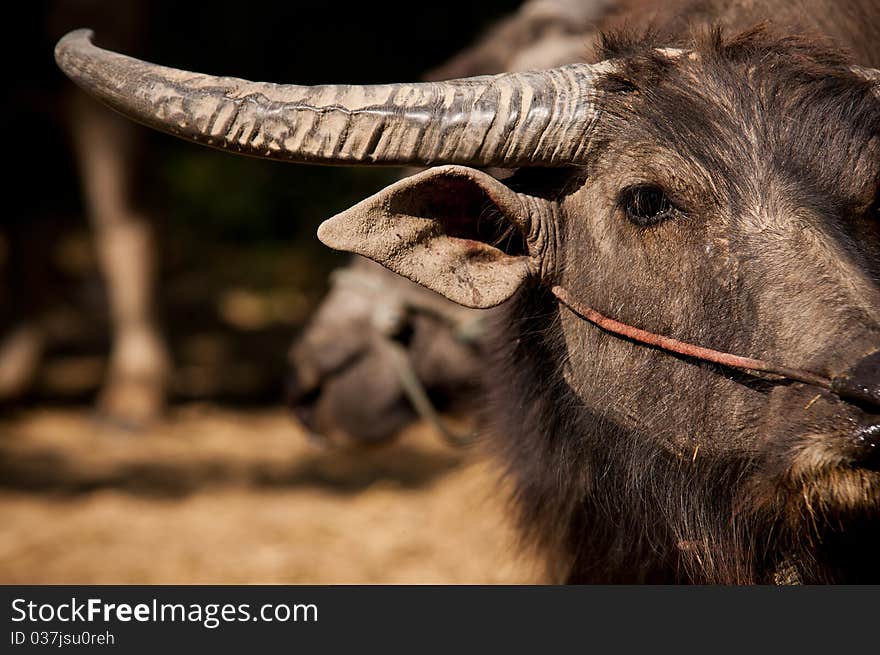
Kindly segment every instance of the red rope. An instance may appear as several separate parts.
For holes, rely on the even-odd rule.
[[[768,373],[828,389],[831,389],[831,379],[803,369],[793,368],[769,363],[763,360],[731,354],[699,346],[637,328],[605,316],[590,307],[576,302],[565,289],[558,285],[551,288],[552,293],[575,314],[609,332],[652,346],[683,355],[731,367]]]

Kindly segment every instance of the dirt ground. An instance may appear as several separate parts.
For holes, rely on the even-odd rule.
[[[525,583],[539,580],[539,565],[519,553],[502,504],[496,473],[479,454],[450,449],[422,425],[408,430],[394,445],[371,451],[325,451],[310,443],[281,410],[232,410],[202,405],[179,406],[165,423],[144,434],[129,434],[97,422],[85,408],[33,409],[0,420],[0,584],[134,583]]]

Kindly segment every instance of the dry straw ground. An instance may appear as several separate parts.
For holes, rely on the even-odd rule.
[[[371,451],[323,451],[308,442],[281,410],[233,411],[195,405],[176,409],[168,421],[145,434],[130,435],[99,424],[86,412],[74,409],[41,409],[17,414],[0,422],[0,583],[518,583],[539,580],[538,565],[519,553],[503,507],[496,473],[477,453],[451,450],[421,425],[407,431],[393,446]]]

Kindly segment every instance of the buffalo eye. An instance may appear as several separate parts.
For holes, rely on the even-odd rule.
[[[618,203],[626,215],[628,219],[637,225],[644,227],[654,225],[671,217],[675,213],[675,208],[662,188],[655,185],[637,185],[626,188],[621,192]]]

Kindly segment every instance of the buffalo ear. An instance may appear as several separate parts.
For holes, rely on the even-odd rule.
[[[475,169],[459,166],[443,166],[430,169],[400,181],[323,223],[318,230],[318,238],[329,247],[366,256],[393,271],[464,306],[482,308],[495,306],[510,298],[532,271],[532,263],[523,245],[508,253],[498,245],[500,235],[513,230],[517,238],[505,242],[524,243],[529,232],[529,214],[525,204],[516,193],[494,178]]]

